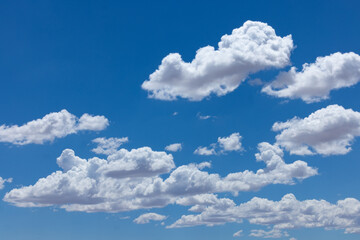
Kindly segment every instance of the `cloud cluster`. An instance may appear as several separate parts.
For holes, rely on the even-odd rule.
[[[65,110],[48,114],[43,117],[43,118],[31,121],[21,126],[15,125],[8,126],[4,125],[0,125],[0,142],[6,142],[18,145],[22,145],[34,143],[35,144],[42,144],[45,142],[52,141],[56,138],[62,138],[70,134],[76,133],[80,131],[88,130],[93,131],[99,131],[104,129],[109,125],[108,119],[103,116],[93,116],[85,113],[79,118]]]
[[[265,23],[250,21],[246,21],[241,28],[233,29],[232,34],[222,36],[221,40],[218,44],[218,50],[211,46],[204,47],[197,50],[195,58],[190,62],[184,62],[180,54],[176,53],[172,53],[165,57],[157,70],[150,75],[149,79],[142,84],[142,89],[149,91],[149,97],[164,100],[175,100],[179,97],[195,101],[199,101],[212,94],[221,96],[233,91],[246,79],[249,74],[270,68],[281,68],[289,64],[289,57],[293,47],[293,43],[291,35],[284,37],[277,36],[274,29]]]
[[[38,207],[55,205],[70,211],[101,212],[117,212],[158,207],[163,207],[169,204],[184,201],[184,197],[194,197],[195,201],[198,194],[202,199],[207,194],[219,192],[230,192],[236,194],[240,191],[254,191],[270,184],[294,184],[296,179],[301,180],[316,175],[317,170],[308,166],[305,162],[299,160],[287,165],[282,158],[283,153],[280,148],[261,142],[256,159],[265,163],[266,167],[255,172],[247,170],[240,172],[231,173],[224,177],[204,171],[203,167],[209,167],[209,163],[183,165],[172,170],[175,166],[172,155],[164,152],[156,152],[147,147],[129,150],[122,149],[108,156],[107,159],[93,158],[86,160],[76,156],[73,150],[65,149],[56,162],[62,169],[40,179],[33,185],[23,187],[12,190],[5,195],[4,200],[17,206],[24,207]],[[162,178],[160,174],[168,174],[167,178]]]
[[[242,149],[242,145],[241,141],[242,137],[239,133],[234,133],[227,137],[218,137],[218,139],[217,143],[210,144],[210,146],[208,147],[203,147],[201,146],[197,148],[194,152],[194,154],[203,155],[213,155],[231,151],[241,151]]]
[[[253,231],[252,234],[258,236],[270,236],[270,234],[285,234],[285,232],[280,233],[280,229],[307,228],[312,228],[321,227],[327,229],[344,229],[346,233],[360,233],[360,201],[353,198],[347,198],[343,200],[339,200],[336,204],[332,204],[324,200],[307,200],[301,201],[297,200],[293,194],[287,194],[279,201],[274,201],[263,198],[254,197],[250,201],[237,205],[232,200],[224,198],[218,200],[214,203],[208,204],[199,208],[195,204],[190,210],[196,209],[201,209],[201,213],[197,215],[185,215],[168,227],[172,228],[183,227],[189,227],[199,225],[206,225],[210,226],[232,222],[242,222],[245,218],[252,224],[272,226],[276,229],[270,232],[260,231]]]
[[[134,220],[135,223],[140,224],[145,224],[150,222],[151,221],[162,221],[166,219],[166,216],[155,213],[146,213],[141,215],[135,219]]]
[[[253,237],[268,238],[274,238],[289,237],[289,235],[286,231],[282,231],[279,229],[275,229],[274,227],[274,229],[267,231],[260,229],[251,230],[251,233],[248,235]]]
[[[123,144],[129,142],[128,137],[118,138],[107,138],[101,137],[103,138],[97,138],[92,140],[92,142],[97,144],[97,147],[91,150],[95,153],[99,154],[110,155],[116,152],[119,147]]]
[[[182,144],[180,143],[173,143],[175,144],[171,144],[165,147],[165,150],[173,152],[181,151],[182,149]]]
[[[353,109],[345,109],[341,106],[337,105],[331,105],[316,111],[307,117],[302,119],[296,117],[285,122],[277,122],[273,125],[272,130],[281,132],[276,137],[276,143],[288,150],[291,154],[304,155],[318,154],[327,155],[347,154],[351,149],[351,145],[355,137],[360,136],[360,113],[352,110]]]
[[[317,102],[329,98],[330,91],[355,85],[360,81],[360,56],[352,52],[346,53],[341,53],[337,52],[328,56],[322,57],[318,57],[314,63],[309,64],[307,63],[303,65],[302,71],[297,72],[295,67],[293,67],[287,72],[280,73],[275,80],[261,90],[270,95],[282,98],[286,98],[295,99],[299,98],[308,103]]]
[[[13,179],[11,178],[5,179],[1,177],[0,178],[0,190],[3,189],[6,182],[11,183]]]

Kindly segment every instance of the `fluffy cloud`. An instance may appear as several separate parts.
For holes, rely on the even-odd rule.
[[[314,63],[310,64],[304,64],[301,72],[297,72],[295,67],[292,67],[289,72],[281,72],[276,79],[268,85],[263,88],[262,91],[270,95],[278,97],[294,99],[299,98],[308,103],[317,102],[329,98],[330,91],[355,85],[360,81],[360,56],[352,52],[343,54],[339,52],[323,57],[318,57]]]
[[[327,155],[344,154],[348,153],[351,149],[351,144],[356,136],[360,136],[360,113],[356,112],[351,109],[345,109],[341,106],[337,105],[331,105],[329,106],[318,110],[307,117],[302,119],[296,117],[285,122],[276,122],[272,128],[275,131],[282,131],[276,137],[276,143],[288,150],[292,154],[302,155],[319,154]]]
[[[227,137],[219,137],[218,140],[219,146],[225,151],[238,151],[242,149],[241,138],[242,140],[242,138],[239,133],[234,133]]]
[[[0,190],[3,189],[6,182],[11,183],[12,182],[12,178],[4,179],[1,177],[0,178]]]
[[[93,140],[92,141],[92,142],[97,144],[97,147],[91,150],[95,153],[99,154],[110,155],[116,152],[119,147],[124,143],[128,142],[128,137],[124,137],[122,138],[97,138]]]
[[[261,229],[259,230],[251,230],[251,233],[248,235],[253,237],[270,238],[275,238],[288,237],[289,235],[286,231],[282,231],[279,229],[274,229],[267,231]]]
[[[218,139],[217,143],[210,144],[210,147],[203,147],[201,146],[197,148],[194,152],[195,154],[202,155],[213,155],[222,153],[230,151],[238,151],[242,150],[242,145],[241,141],[242,137],[239,133],[234,133],[227,137],[218,137]]]
[[[155,213],[146,213],[141,215],[133,221],[138,224],[145,224],[150,222],[151,221],[161,221],[167,218],[166,217],[166,216]]]
[[[173,143],[175,144],[171,144],[165,147],[165,150],[173,152],[181,151],[182,149],[182,144],[180,143]]]
[[[86,130],[95,131],[104,130],[109,125],[108,120],[103,116],[92,116],[88,114],[84,114],[79,119],[74,115],[65,110],[61,110],[63,111],[47,114],[43,118],[31,121],[21,126],[15,125],[8,126],[4,125],[0,125],[0,142],[6,142],[19,145],[23,145],[32,143],[37,144],[42,144],[48,141],[52,141],[56,138],[61,138],[71,134],[78,133],[76,132]]]
[[[252,224],[263,225],[268,226],[272,225],[275,229],[272,233],[276,233],[281,229],[306,228],[310,228],[321,227],[327,229],[344,229],[346,233],[360,233],[360,201],[353,198],[347,198],[343,200],[339,200],[336,204],[332,204],[324,200],[307,200],[301,201],[297,200],[293,194],[287,194],[279,201],[274,201],[263,198],[255,197],[247,202],[237,205],[231,199],[220,199],[215,203],[208,205],[199,215],[184,215],[173,224],[169,226],[170,228],[183,227],[187,227],[199,225],[206,225],[211,226],[219,224],[223,224],[229,222],[241,222],[244,218]],[[271,232],[257,231],[252,235],[263,236],[268,236]]]
[[[164,152],[156,152],[147,147],[129,150],[122,149],[104,159],[97,158],[97,157],[86,160],[76,156],[73,150],[66,149],[56,161],[62,169],[40,179],[33,185],[23,187],[12,190],[5,195],[4,200],[20,207],[39,207],[55,205],[70,211],[99,212],[116,212],[162,207],[174,203],[182,204],[194,202],[202,202],[218,201],[210,194],[217,192],[230,192],[236,194],[240,191],[254,191],[270,184],[295,184],[295,179],[300,180],[316,175],[318,170],[309,167],[305,162],[299,161],[287,164],[282,160],[282,150],[267,143],[260,143],[259,148],[260,153],[256,155],[257,161],[263,161],[267,168],[259,169],[256,173],[248,170],[241,172],[231,173],[222,178],[217,174],[211,174],[201,169],[209,167],[209,163],[183,165],[171,171],[174,166],[172,155]],[[166,179],[159,176],[165,173],[170,173]]]
[[[211,46],[204,47],[197,50],[195,58],[190,62],[184,62],[180,54],[176,53],[172,53],[165,57],[157,70],[150,75],[149,79],[142,84],[143,89],[149,91],[149,97],[164,100],[175,100],[179,97],[188,99],[192,101],[199,101],[208,96],[214,94],[221,96],[233,91],[246,79],[249,74],[270,68],[281,68],[289,64],[289,57],[293,47],[293,43],[291,35],[284,37],[277,36],[274,29],[266,24],[261,22],[247,21],[240,28],[232,30],[232,34],[222,36],[221,40],[218,44],[218,50]]]

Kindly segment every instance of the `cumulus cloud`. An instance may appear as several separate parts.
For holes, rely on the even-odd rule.
[[[269,232],[258,230],[251,234],[258,236],[269,236],[278,233],[281,229],[306,228],[314,228],[321,227],[327,229],[344,229],[346,233],[360,233],[360,201],[353,198],[347,198],[343,200],[339,200],[336,204],[332,204],[324,200],[307,200],[301,201],[297,200],[293,194],[287,194],[279,201],[274,201],[263,198],[254,197],[250,201],[237,205],[231,199],[219,199],[215,204],[211,204],[205,207],[201,213],[197,215],[184,215],[169,227],[171,228],[182,227],[189,227],[199,225],[206,225],[211,226],[220,224],[224,224],[228,222],[237,222],[241,223],[245,218],[252,224],[269,226],[273,226],[274,230]]]
[[[219,146],[225,151],[238,151],[242,149],[242,145],[241,141],[242,137],[239,133],[234,133],[227,137],[219,137],[218,140]]]
[[[12,178],[4,179],[1,177],[0,178],[0,190],[4,188],[6,182],[7,184],[7,182],[10,183],[11,183],[13,179]]]
[[[194,101],[199,101],[212,94],[221,96],[233,91],[246,79],[249,74],[271,68],[281,68],[289,64],[289,57],[293,47],[293,43],[291,35],[284,37],[277,36],[274,29],[265,23],[251,21],[247,21],[239,28],[233,30],[231,34],[222,36],[217,49],[211,46],[204,47],[197,50],[195,58],[190,62],[184,62],[180,54],[176,53],[172,53],[165,57],[157,70],[150,75],[149,79],[142,84],[142,89],[149,91],[149,97],[164,100],[175,100],[179,97]]]
[[[274,238],[289,237],[289,235],[286,231],[282,231],[279,229],[274,229],[267,231],[261,229],[257,230],[251,230],[251,233],[248,235],[253,237],[268,238]]]
[[[173,143],[175,144],[171,144],[165,147],[165,150],[173,152],[181,151],[182,149],[182,144],[180,143]]]
[[[18,145],[22,145],[34,143],[35,144],[42,144],[45,142],[52,141],[56,138],[62,138],[70,134],[74,134],[80,131],[88,130],[93,131],[99,131],[105,129],[109,124],[108,120],[103,116],[93,116],[85,113],[79,119],[74,115],[65,110],[61,111],[48,114],[43,117],[43,118],[31,121],[21,126],[15,125],[8,126],[4,125],[0,125],[0,142],[6,142]]]
[[[280,73],[275,80],[261,90],[270,95],[277,97],[295,99],[299,98],[308,103],[317,102],[329,98],[330,91],[355,85],[360,81],[360,56],[352,52],[346,53],[341,53],[337,52],[328,56],[322,57],[318,57],[314,63],[309,64],[307,63],[303,65],[302,71],[297,72],[295,67],[293,67],[287,72]]]
[[[162,221],[167,218],[166,217],[166,216],[155,213],[146,213],[141,215],[133,221],[138,224],[145,224],[150,222],[151,221]]]
[[[233,237],[240,237],[244,235],[242,235],[243,231],[244,230],[240,230],[236,232],[233,234]]]
[[[97,147],[91,150],[95,153],[99,154],[110,155],[116,152],[119,147],[123,144],[128,142],[128,137],[118,138],[107,138],[101,137],[103,138],[97,138],[92,140],[92,142],[97,144]]]
[[[218,139],[217,143],[210,144],[210,146],[208,147],[203,147],[201,146],[197,148],[194,152],[194,154],[203,155],[213,155],[231,151],[241,151],[242,149],[242,145],[241,141],[242,137],[239,133],[234,133],[227,137],[218,137]]]
[[[352,110],[353,109],[345,109],[341,106],[337,105],[331,105],[316,111],[307,117],[303,119],[296,117],[285,122],[277,122],[273,125],[272,130],[281,132],[276,137],[276,143],[288,150],[291,154],[304,155],[318,154],[327,155],[347,154],[351,149],[351,145],[355,138],[355,137],[360,136],[360,113]]]
[[[282,160],[282,150],[267,143],[260,143],[259,148],[260,153],[256,155],[257,160],[265,163],[266,167],[255,172],[247,170],[240,172],[231,173],[224,177],[216,173],[211,174],[201,169],[211,166],[207,162],[199,164],[192,164],[180,166],[172,170],[175,166],[171,154],[154,151],[147,147],[129,150],[122,149],[104,159],[95,157],[86,160],[76,156],[73,150],[66,149],[57,160],[58,165],[63,169],[55,172],[44,178],[40,178],[34,185],[26,186],[12,190],[5,195],[4,200],[20,207],[33,207],[58,206],[69,211],[100,212],[117,212],[161,207],[178,202],[184,204],[191,201],[216,201],[210,194],[218,192],[229,192],[236,194],[240,191],[254,191],[270,184],[294,184],[296,180],[301,180],[316,175],[317,170],[308,166],[305,162],[299,161],[287,164]],[[166,178],[160,176],[164,173],[168,174]],[[189,197],[194,197],[194,199],[185,199]]]

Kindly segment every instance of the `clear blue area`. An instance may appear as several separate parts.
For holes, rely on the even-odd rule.
[[[212,161],[211,172],[217,172],[223,176],[228,173],[247,169],[255,170],[264,166],[254,159],[257,144],[263,141],[274,142],[275,133],[270,130],[275,121],[284,121],[295,116],[305,117],[316,110],[331,104],[337,104],[360,111],[360,85],[332,92],[331,99],[319,103],[307,104],[299,100],[285,102],[260,93],[261,88],[244,83],[232,93],[222,97],[213,96],[200,102],[191,102],[184,100],[170,102],[148,99],[147,94],[140,86],[157,67],[168,53],[179,52],[187,62],[193,58],[197,49],[207,45],[216,46],[222,35],[231,33],[232,29],[240,27],[247,20],[256,20],[268,23],[281,36],[292,34],[296,47],[291,56],[292,64],[300,68],[303,63],[314,62],[316,57],[323,56],[339,51],[360,53],[360,1],[249,1],[173,1],[14,1],[0,1],[0,124],[22,124],[50,113],[66,109],[77,116],[87,113],[106,116],[110,121],[110,125],[104,132],[83,132],[40,145],[17,146],[0,143],[0,177],[13,177],[14,181],[0,191],[1,196],[16,187],[29,185],[57,170],[56,159],[65,148],[72,148],[82,159],[95,155],[90,151],[94,146],[90,141],[96,137],[129,137],[130,142],[123,146],[128,149],[147,146],[160,151],[169,143],[183,142],[183,151],[173,154],[177,166],[193,162]],[[119,239],[173,239],[205,239],[210,240],[233,239],[232,234],[242,228],[246,234],[252,229],[266,229],[260,226],[250,226],[248,222],[212,227],[199,227],[175,229],[166,229],[156,223],[141,225],[134,224],[132,220],[147,210],[113,214],[107,213],[80,213],[51,208],[19,208],[0,201],[0,239],[8,240]],[[280,185],[271,185],[257,192],[242,193],[233,198],[238,204],[255,196],[278,200],[286,193],[294,193],[298,199],[324,199],[333,203],[348,196],[360,199],[359,185],[360,181],[359,168],[360,144],[357,140],[348,155],[327,157],[316,156],[304,157],[285,155],[286,162],[300,159],[319,169],[319,175],[292,186]],[[229,135],[238,131],[243,137],[244,152],[208,157],[193,155],[194,149],[200,145],[205,146],[216,141],[217,137]],[[317,240],[360,239],[358,234],[343,234],[344,230],[296,229],[287,231],[296,239]],[[179,206],[169,206],[154,212],[171,216],[165,221],[170,224],[187,212],[187,208]],[[257,74],[265,81],[273,80],[278,71],[268,71]],[[213,119],[199,120],[195,115],[199,114],[217,116]],[[241,239],[256,239],[246,236]],[[180,113],[173,117],[173,112]]]

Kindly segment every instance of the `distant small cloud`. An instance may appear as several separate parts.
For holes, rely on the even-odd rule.
[[[161,221],[167,218],[166,216],[155,213],[146,213],[141,215],[133,221],[138,224],[145,224],[150,222],[151,221]]]
[[[202,120],[206,120],[211,118],[215,118],[215,116],[207,115],[202,115],[199,111],[196,116],[198,117],[198,119]]]
[[[3,189],[6,182],[9,183],[11,183],[13,179],[12,178],[4,179],[1,177],[0,178],[0,189]]]
[[[110,155],[116,152],[119,147],[124,143],[128,142],[128,137],[118,138],[107,138],[101,137],[103,138],[97,138],[91,141],[94,143],[97,143],[98,145],[96,148],[92,149],[92,151],[98,154]]]
[[[181,151],[182,149],[182,144],[180,143],[173,143],[175,144],[171,144],[165,147],[165,150],[173,152]]]
[[[261,79],[257,78],[253,79],[252,79],[248,81],[248,84],[252,86],[259,86],[264,85],[264,83]]]
[[[218,137],[218,141],[216,143],[212,143],[209,147],[203,147],[201,146],[197,148],[194,152],[194,154],[201,155],[213,155],[231,151],[239,151],[243,150],[241,141],[242,137],[239,133],[234,133],[227,137]]]
[[[240,237],[244,235],[242,235],[243,231],[244,230],[240,230],[236,232],[233,234],[233,237]]]
[[[171,115],[176,116],[180,113],[176,112],[175,112]]]

